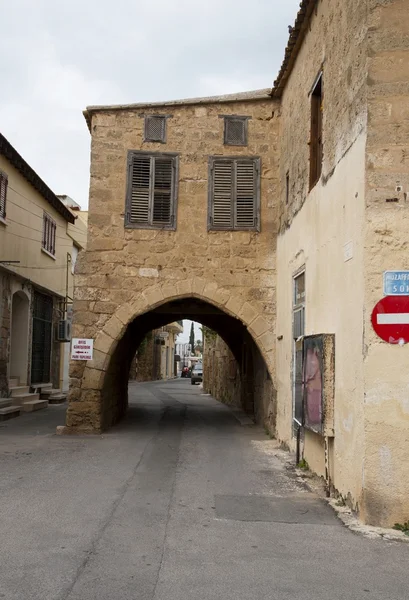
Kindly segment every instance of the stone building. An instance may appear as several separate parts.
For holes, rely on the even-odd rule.
[[[0,396],[6,400],[10,394],[22,401],[32,399],[29,388],[50,382],[58,390],[61,384],[68,392],[69,334],[67,322],[67,311],[73,296],[73,269],[78,251],[85,246],[86,238],[86,226],[79,222],[74,212],[67,208],[34,171],[4,136],[0,134],[0,315],[1,322],[0,339]],[[0,407],[8,408],[4,400]]]
[[[171,379],[177,375],[177,367],[175,358],[176,354],[176,340],[178,335],[183,332],[183,323],[176,321],[160,328],[160,329],[149,332],[139,347],[132,362],[130,370],[130,379],[141,382]]]
[[[383,295],[383,271],[407,268],[407,234],[409,178],[408,146],[409,0],[303,0],[285,52],[285,59],[273,89],[222,97],[137,105],[91,107],[84,113],[92,136],[88,250],[79,257],[74,329],[78,335],[96,339],[94,361],[73,365],[67,430],[98,431],[115,423],[126,412],[125,376],[138,344],[147,331],[180,318],[190,318],[212,328],[222,339],[212,341],[219,362],[207,365],[207,386],[234,401],[270,428],[279,439],[295,449],[298,429],[303,431],[303,454],[312,469],[327,479],[328,489],[350,504],[365,522],[387,525],[406,520],[409,512],[409,463],[406,457],[409,434],[407,387],[408,346],[382,342],[371,326],[372,308]]]

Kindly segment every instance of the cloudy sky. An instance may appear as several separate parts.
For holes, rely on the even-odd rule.
[[[147,0],[86,0],[12,0],[1,11],[0,60],[1,89],[0,108],[0,130],[53,190],[57,194],[68,194],[85,208],[87,203],[89,176],[89,135],[81,112],[87,105],[155,101],[236,92],[271,86],[281,64],[288,35],[288,25],[293,24],[300,0]]]
[[[183,321],[184,332],[178,336],[177,341],[179,343],[188,343],[189,341],[191,327],[192,321],[188,320]],[[194,322],[195,341],[202,340],[203,337],[201,329],[202,325],[199,323]]]

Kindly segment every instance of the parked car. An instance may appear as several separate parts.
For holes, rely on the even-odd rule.
[[[189,375],[189,367],[185,366],[185,368],[184,366],[181,372],[181,377],[188,377]]]
[[[203,381],[203,367],[201,363],[197,363],[194,367],[191,373],[191,384],[194,385]]]

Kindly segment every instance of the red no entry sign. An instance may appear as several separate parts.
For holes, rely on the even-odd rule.
[[[387,296],[380,300],[376,305],[372,313],[372,324],[377,335],[385,341],[391,344],[405,344],[409,342],[409,296]]]

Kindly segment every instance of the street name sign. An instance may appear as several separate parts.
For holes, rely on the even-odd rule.
[[[402,296],[409,295],[409,271],[384,271],[384,296]]]
[[[93,360],[93,339],[74,338],[72,339],[71,356],[72,360]]]
[[[380,338],[389,343],[403,345],[409,342],[409,295],[407,296],[387,296],[378,302],[374,308],[372,314],[372,324],[375,331]]]

